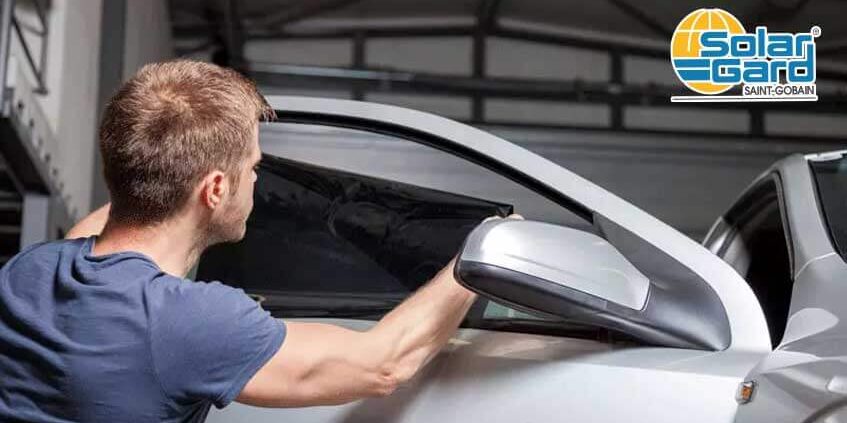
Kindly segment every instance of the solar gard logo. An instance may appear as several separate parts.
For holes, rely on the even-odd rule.
[[[737,102],[760,101],[817,101],[815,80],[816,58],[815,38],[821,35],[821,27],[813,26],[808,33],[772,33],[764,26],[758,26],[753,33],[747,33],[740,21],[726,10],[702,8],[685,16],[675,30],[671,42],[671,62],[677,76],[685,86],[700,95],[671,97],[671,102]],[[741,95],[719,95],[741,83]]]

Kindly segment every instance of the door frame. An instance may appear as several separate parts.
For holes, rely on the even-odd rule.
[[[727,264],[692,239],[626,201],[555,163],[528,150],[482,130],[436,115],[400,107],[359,101],[291,96],[268,96],[267,100],[277,114],[277,122],[316,124],[365,130],[404,138],[431,146],[474,162],[499,173],[592,221],[595,215],[599,215],[625,228],[643,240],[667,253],[708,283],[720,299],[727,315],[731,333],[730,349],[757,351],[770,351],[770,341],[764,316],[758,301],[747,283]]]

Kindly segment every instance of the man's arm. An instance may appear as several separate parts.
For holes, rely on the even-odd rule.
[[[71,239],[87,237],[94,235],[99,235],[102,231],[107,221],[110,209],[111,203],[107,203],[81,220],[68,231],[65,237],[67,239]]]
[[[367,332],[358,332],[327,324],[288,322],[286,339],[277,353],[250,380],[236,400],[247,404],[270,407],[291,407],[340,404],[367,397],[388,395],[404,382],[408,380],[436,354],[450,339],[477,296],[463,287],[453,278],[454,261],[450,261],[430,282],[392,311]]]

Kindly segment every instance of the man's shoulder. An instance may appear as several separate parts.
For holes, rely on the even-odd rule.
[[[166,294],[178,296],[183,295],[220,295],[245,294],[242,289],[229,286],[218,281],[206,281],[194,280],[187,278],[182,278],[165,273],[161,273],[156,278],[151,285],[151,288],[162,292]]]
[[[207,309],[211,306],[224,306],[237,304],[246,301],[252,301],[242,289],[234,288],[217,281],[207,282],[178,277],[162,273],[147,286],[148,294],[156,299],[159,304],[172,310],[176,308],[187,309]]]
[[[57,261],[64,255],[76,254],[86,241],[85,237],[77,239],[64,239],[37,243],[25,247],[8,261],[4,267],[7,269],[29,264],[37,264],[42,265]]]
[[[36,243],[23,248],[17,255],[18,256],[40,255],[49,254],[54,254],[58,252],[71,251],[78,251],[88,240],[88,238],[78,238],[74,239],[61,239]]]

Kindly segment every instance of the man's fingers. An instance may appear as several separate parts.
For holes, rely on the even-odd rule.
[[[505,217],[505,219],[524,220],[524,218],[522,215],[513,213]],[[503,217],[498,216],[494,215],[484,219],[482,222],[483,223],[493,220],[503,219]]]

